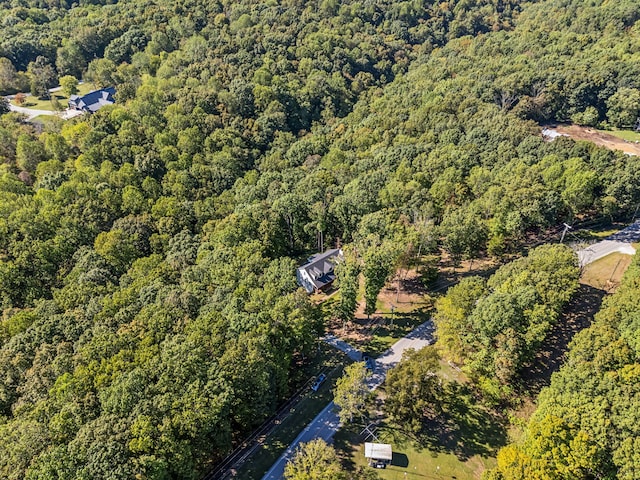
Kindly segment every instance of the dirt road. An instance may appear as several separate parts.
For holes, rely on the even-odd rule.
[[[551,129],[556,131],[562,135],[565,135],[576,140],[582,140],[589,141],[597,145],[605,147],[612,150],[619,150],[629,154],[640,156],[640,144],[629,142],[610,134],[587,127],[583,127],[576,125],[562,125]]]

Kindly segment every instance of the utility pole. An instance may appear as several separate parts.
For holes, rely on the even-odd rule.
[[[566,233],[570,230],[572,230],[572,227],[565,223],[563,223],[564,227],[564,229],[561,238],[560,243],[563,243]]]

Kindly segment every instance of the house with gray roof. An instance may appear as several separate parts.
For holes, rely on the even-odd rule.
[[[317,254],[309,258],[306,263],[298,268],[296,274],[298,284],[304,288],[309,293],[313,293],[324,289],[331,285],[336,277],[334,272],[334,268],[337,263],[343,260],[343,253],[341,249],[331,249],[321,253]]]
[[[115,100],[114,96],[116,92],[114,87],[110,87],[93,91],[83,96],[75,95],[71,95],[68,102],[69,108],[82,111],[88,113],[93,113],[104,106],[114,104]]]

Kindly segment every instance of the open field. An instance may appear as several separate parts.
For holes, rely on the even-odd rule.
[[[608,133],[612,135],[627,141],[632,142],[640,142],[640,133],[635,131],[629,130],[625,130],[613,129],[609,131],[598,130],[598,132]]]
[[[383,480],[398,480],[407,478],[424,479],[446,479],[469,480],[479,479],[485,470],[495,465],[494,457],[498,449],[506,443],[505,420],[479,404],[469,389],[463,384],[453,382],[446,387],[449,391],[443,404],[444,413],[434,420],[426,421],[423,429],[418,435],[407,432],[397,425],[382,421],[375,431],[377,439],[366,439],[359,434],[362,428],[354,427],[342,429],[335,437],[335,444],[345,463],[351,468],[368,465],[364,455],[364,441],[374,441],[391,444],[394,451],[392,464],[385,469],[376,471]]]
[[[50,99],[39,99],[33,96],[27,96],[24,103],[21,105],[16,103],[15,99],[11,99],[11,103],[16,106],[38,110],[44,110],[55,111],[55,110]],[[96,88],[90,83],[84,83],[79,85],[78,86],[78,95],[85,95]],[[61,105],[66,108],[68,104],[68,97],[61,92],[63,91],[58,91],[51,94],[51,97],[57,98]]]
[[[560,133],[576,140],[582,140],[589,141],[597,145],[635,155],[640,155],[640,144],[633,143],[621,137],[635,138],[633,141],[640,139],[630,136],[635,132],[621,131],[605,131],[592,128],[575,125],[562,125],[554,128]]]

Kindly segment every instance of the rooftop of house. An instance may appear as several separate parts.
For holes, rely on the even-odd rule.
[[[335,279],[335,275],[333,272],[335,266],[336,258],[342,258],[342,251],[339,249],[331,249],[321,253],[314,255],[308,259],[307,263],[299,267],[299,270],[304,270],[309,276],[315,287],[319,289],[331,282]]]
[[[114,87],[109,87],[103,89],[90,92],[84,96],[72,95],[69,99],[70,104],[73,103],[77,108],[94,112],[106,105],[110,105],[115,103],[114,96],[116,92]]]

